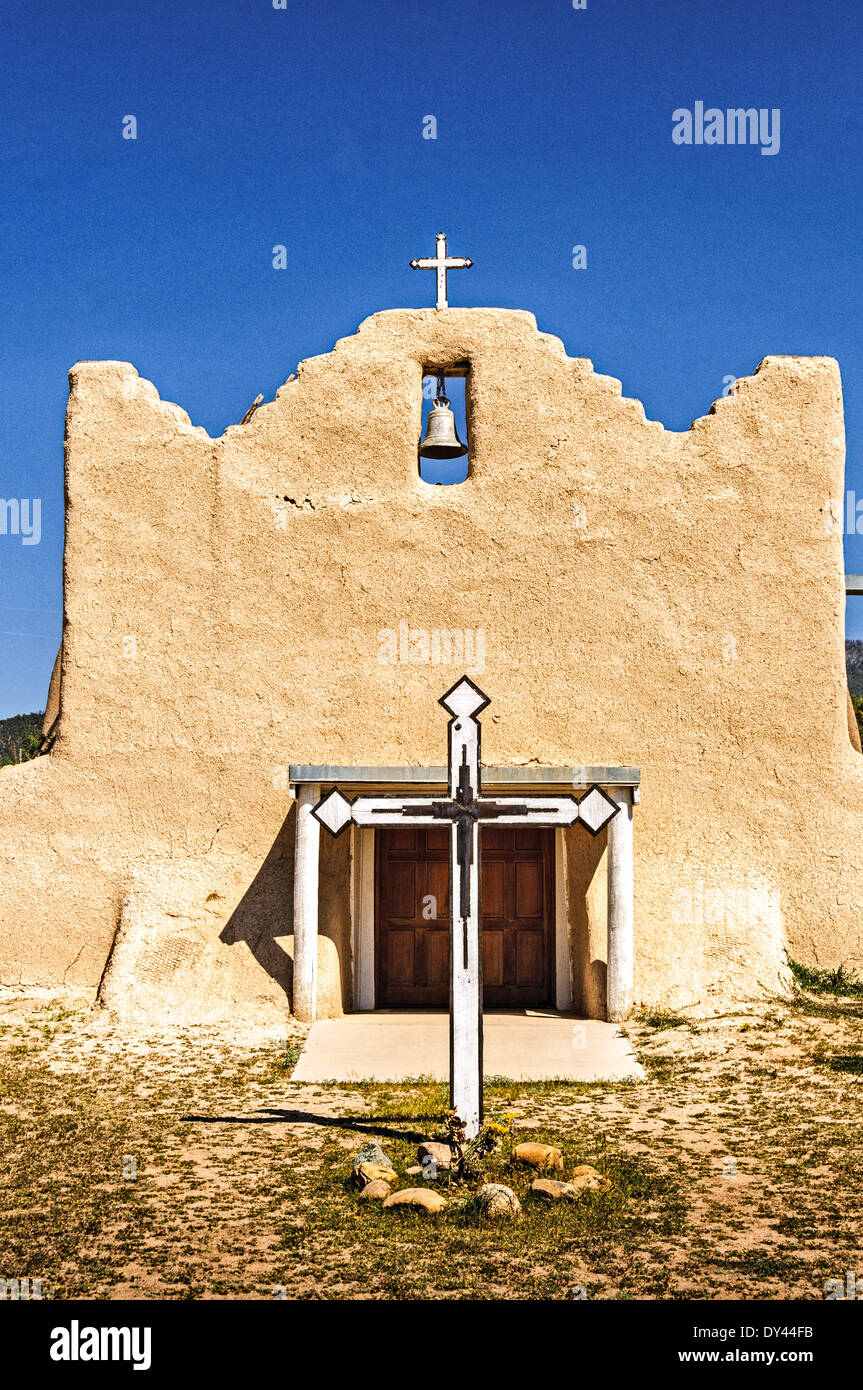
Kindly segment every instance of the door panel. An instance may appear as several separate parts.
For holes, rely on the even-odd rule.
[[[543,936],[542,932],[522,930],[515,936],[516,952],[516,981],[519,987],[533,987],[542,976],[543,966]]]
[[[416,875],[417,865],[412,862],[391,861],[387,884],[387,916],[393,918],[412,919],[414,915],[414,906],[416,899]]]
[[[439,991],[444,1001],[448,1001],[449,991],[449,932],[430,931],[425,933],[427,984],[432,991]]]
[[[501,987],[504,983],[503,936],[498,932],[483,932],[483,978],[484,992],[490,988]]]
[[[431,920],[431,914],[448,922],[449,910],[449,861],[448,852],[444,861],[431,860],[426,863],[426,891],[423,897],[432,898],[432,902],[423,904],[425,914],[424,920]]]
[[[516,860],[514,865],[515,879],[515,915],[518,919],[541,918],[543,914],[543,867],[541,861],[523,862]]]
[[[500,919],[504,917],[505,870],[506,866],[502,860],[493,860],[485,856],[482,866],[482,908],[484,921],[490,919]]]
[[[410,986],[413,982],[415,967],[414,933],[410,931],[390,930],[387,934],[387,974],[395,985]]]

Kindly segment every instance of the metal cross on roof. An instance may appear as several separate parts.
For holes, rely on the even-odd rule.
[[[435,269],[437,294],[435,307],[439,309],[448,308],[447,289],[447,270],[451,268],[471,268],[474,262],[469,258],[447,256],[447,241],[446,234],[441,233],[436,235],[436,256],[410,260],[411,268]]]
[[[485,798],[481,788],[481,728],[478,716],[491,700],[465,675],[438,701],[451,716],[448,728],[448,798],[399,794],[357,795],[352,801],[335,786],[319,802],[312,814],[335,837],[352,823],[362,827],[404,827],[407,821],[415,825],[450,824],[450,1103],[465,1124],[468,1137],[476,1136],[482,1119],[482,962],[479,835],[481,824],[492,821],[500,825],[564,826],[579,823],[594,836],[617,814],[620,806],[595,783],[579,798],[572,794]]]

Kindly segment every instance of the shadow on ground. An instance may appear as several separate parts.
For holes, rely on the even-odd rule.
[[[318,1126],[352,1131],[364,1135],[380,1136],[420,1143],[424,1142],[428,1137],[427,1131],[409,1131],[393,1129],[392,1124],[397,1122],[414,1123],[428,1118],[420,1115],[388,1115],[384,1124],[382,1117],[366,1116],[361,1120],[348,1117],[336,1117],[295,1110],[265,1109],[248,1116],[220,1116],[186,1115],[180,1118],[185,1123],[218,1124],[276,1124],[280,1123]]]

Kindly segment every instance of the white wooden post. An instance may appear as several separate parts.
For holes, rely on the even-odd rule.
[[[352,837],[353,913],[353,1007],[355,1011],[374,1011],[375,1003],[375,829],[351,826]]]
[[[482,933],[481,928],[479,866],[479,827],[475,821],[470,830],[472,842],[472,861],[468,869],[470,913],[464,925],[457,912],[454,918],[455,930],[451,933],[450,950],[451,1003],[450,1008],[450,1103],[464,1123],[467,1139],[473,1139],[478,1133],[482,1119],[483,1073]],[[453,826],[451,832],[451,879],[453,904],[459,903],[462,867],[458,853],[458,828]],[[464,719],[462,725],[474,722]]]
[[[563,1013],[572,1009],[572,977],[570,952],[567,877],[567,853],[564,827],[557,827],[554,832],[555,840],[555,1007]]]
[[[301,784],[298,797],[295,847],[293,1012],[298,1021],[314,1023],[316,1012],[318,941],[319,846],[320,824],[312,813],[318,800],[320,788],[317,784]]]
[[[634,957],[634,892],[632,796],[630,789],[624,788],[611,793],[621,808],[608,824],[607,869],[608,874],[607,911],[607,1016],[610,1021],[619,1021],[625,1018],[632,1006]]]

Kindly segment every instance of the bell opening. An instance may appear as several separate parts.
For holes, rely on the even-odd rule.
[[[423,376],[422,425],[418,453],[419,473],[422,480],[428,483],[440,485],[452,485],[465,481],[469,471],[469,439],[466,414],[466,368],[460,365],[454,369],[458,374],[441,379],[428,369]]]

